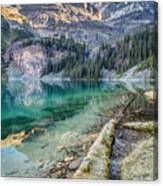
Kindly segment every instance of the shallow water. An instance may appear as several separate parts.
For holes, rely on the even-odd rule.
[[[65,158],[65,153],[58,151],[59,147],[69,145],[81,140],[83,138],[84,134],[101,125],[101,118],[100,114],[106,112],[106,113],[113,109],[122,105],[124,97],[131,93],[140,95],[144,90],[148,90],[152,85],[148,82],[135,82],[132,84],[126,84],[118,82],[71,82],[67,81],[63,82],[58,81],[51,85],[42,83],[39,81],[27,81],[25,82],[13,81],[2,86],[2,139],[4,139],[10,134],[18,133],[23,130],[30,131],[34,128],[38,127],[48,129],[43,134],[36,135],[25,141],[20,146],[13,146],[2,148],[2,176],[9,176],[34,177],[42,176],[46,169],[49,169],[52,164]]]

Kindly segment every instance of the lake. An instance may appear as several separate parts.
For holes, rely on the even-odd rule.
[[[44,176],[46,170],[59,160],[63,160],[65,157],[65,152],[58,150],[62,147],[71,145],[77,141],[83,140],[89,132],[94,131],[99,128],[108,120],[102,116],[102,115],[122,106],[130,95],[141,95],[145,90],[149,90],[152,86],[152,82],[137,82],[129,83],[101,81],[95,82],[93,81],[89,82],[79,81],[75,82],[67,81],[57,81],[52,84],[46,84],[34,79],[33,81],[13,81],[3,84],[2,85],[2,114],[1,118],[2,124],[2,139],[6,139],[10,135],[19,133],[22,131],[27,131],[31,132],[35,128],[39,129],[41,128],[46,129],[45,132],[34,134],[17,146],[12,145],[1,148],[2,156],[2,175],[5,176],[35,177]],[[113,112],[110,117],[114,114]]]

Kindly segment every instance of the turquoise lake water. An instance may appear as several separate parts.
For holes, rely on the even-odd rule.
[[[2,148],[2,176],[9,176],[36,177],[42,175],[42,172],[54,162],[64,158],[64,155],[57,150],[59,146],[67,145],[73,143],[74,141],[82,139],[85,133],[101,123],[101,119],[100,114],[122,105],[123,97],[129,93],[138,94],[142,91],[147,90],[151,88],[151,83],[139,82],[130,83],[126,84],[118,82],[81,82],[57,81],[52,84],[46,84],[39,81],[28,81],[24,82],[16,81],[2,85],[2,130],[2,139],[4,139],[10,134],[18,133],[24,130],[29,131],[37,127],[46,129],[46,132],[40,135],[34,137],[29,140],[25,141],[19,146],[11,146]],[[40,170],[40,162],[44,162],[44,167]]]

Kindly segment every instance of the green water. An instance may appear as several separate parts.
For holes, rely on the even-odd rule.
[[[43,171],[47,169],[56,161],[64,159],[64,154],[58,151],[58,147],[71,144],[78,140],[82,139],[86,133],[94,128],[96,128],[102,123],[100,114],[106,112],[106,113],[113,109],[122,105],[123,97],[132,94],[138,94],[147,89],[150,89],[151,83],[135,83],[131,85],[117,82],[71,82],[67,81],[63,82],[56,82],[52,85],[42,83],[38,81],[32,81],[22,82],[16,81],[18,82],[10,82],[2,86],[2,139],[4,139],[10,134],[21,132],[23,130],[30,131],[34,128],[39,127],[48,129],[43,134],[34,136],[28,140],[24,141],[20,146],[15,147],[13,146],[2,148],[2,174],[5,176],[13,176],[34,177],[41,176]],[[43,168],[39,168],[40,162],[44,162]]]

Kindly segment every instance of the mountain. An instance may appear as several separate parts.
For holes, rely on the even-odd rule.
[[[4,68],[7,69],[8,73],[12,76],[15,74],[19,75],[26,74],[28,70],[35,75],[43,76],[48,73],[58,73],[62,76],[70,76],[70,74],[74,77],[86,77],[75,73],[82,73],[81,69],[89,68],[93,68],[93,73],[91,76],[101,77],[101,74],[106,71],[115,70],[121,66],[126,70],[131,67],[130,63],[134,64],[138,62],[131,62],[131,58],[125,57],[122,59],[122,55],[118,55],[118,52],[122,52],[118,47],[118,41],[124,43],[124,36],[129,35],[131,41],[127,43],[132,45],[133,37],[134,33],[143,32],[146,30],[153,30],[152,33],[155,33],[155,26],[157,23],[157,4],[153,2],[121,2],[99,3],[70,3],[60,4],[20,5],[2,6],[1,16],[2,18],[2,35],[4,36],[2,40],[2,55]],[[111,59],[113,60],[112,69],[107,65]],[[144,60],[154,54],[152,53],[140,59]],[[110,50],[115,51],[116,57],[110,54]],[[123,52],[127,53],[132,52],[126,48]],[[94,62],[98,59],[106,62]],[[149,40],[149,45],[156,41],[150,41],[151,37]],[[45,59],[48,64],[43,64]],[[104,47],[109,46],[109,50]],[[146,39],[144,37],[144,44]],[[84,74],[90,74],[88,72]],[[141,49],[139,52],[142,53]]]
[[[76,40],[80,42],[85,42],[88,44],[92,44],[91,47],[94,46],[94,41],[96,45],[102,42],[107,42],[113,39],[118,35],[120,36],[124,33],[141,26],[147,24],[154,22],[155,14],[155,6],[156,6],[154,2],[130,2],[126,3],[122,2],[113,2],[111,3],[89,3],[59,4],[54,4],[28,5],[24,5],[5,7],[2,8],[2,14],[6,19],[11,20],[17,21],[19,23],[28,23],[33,28],[37,30],[41,37],[51,37],[60,35],[64,34],[68,37],[72,37]]]

